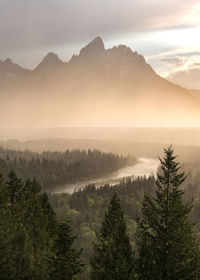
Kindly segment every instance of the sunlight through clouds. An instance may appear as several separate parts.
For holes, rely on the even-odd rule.
[[[155,70],[159,74],[166,77],[171,73],[178,71],[183,71],[191,68],[193,63],[199,63],[199,57],[191,54],[186,60],[184,55],[180,56],[175,54],[181,52],[185,54],[200,51],[200,4],[199,0],[169,0],[165,1],[159,0],[143,0],[139,1],[121,0],[61,0],[57,1],[51,0],[16,0],[10,1],[0,0],[0,36],[1,40],[0,61],[10,57],[17,63],[25,67],[32,68],[40,62],[47,53],[52,51],[58,54],[61,59],[65,61],[69,60],[74,52],[78,54],[82,47],[98,35],[102,37],[106,47],[110,48],[115,45],[122,44],[129,46],[132,50],[142,54]],[[169,56],[174,56],[184,62],[184,65],[175,65],[169,63]]]

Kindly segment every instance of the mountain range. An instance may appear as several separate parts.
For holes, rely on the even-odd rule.
[[[79,51],[79,55],[73,55],[69,62],[63,62],[55,53],[49,53],[34,70],[25,69],[14,63],[9,59],[0,62],[0,125],[8,126],[12,125],[35,126],[69,125],[82,126],[172,126],[198,126],[200,119],[200,100],[195,93],[174,84],[159,76],[145,60],[143,56],[124,45],[120,45],[109,49],[105,49],[103,41],[99,36]]]

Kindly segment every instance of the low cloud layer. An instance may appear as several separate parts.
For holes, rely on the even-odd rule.
[[[182,61],[180,58],[176,57],[165,57],[167,58],[162,58],[161,61],[162,62],[169,64],[169,65],[176,66],[176,67],[184,65],[183,59]]]
[[[170,74],[168,78],[168,79],[174,83],[175,83],[190,89],[200,89],[200,67],[197,68],[195,68],[188,70],[182,71],[178,71]],[[199,65],[200,66],[200,62]]]

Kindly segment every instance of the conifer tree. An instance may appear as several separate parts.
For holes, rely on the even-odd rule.
[[[24,223],[28,236],[28,241],[29,249],[32,253],[32,272],[31,270],[32,279],[48,279],[47,274],[49,262],[48,260],[51,256],[52,252],[52,244],[55,237],[57,227],[57,223],[55,218],[55,214],[51,206],[48,201],[48,197],[45,193],[41,194],[41,188],[38,182],[34,179],[32,180],[27,180],[24,187],[25,205],[26,209],[24,217]]]
[[[139,222],[139,227],[137,239],[138,247],[138,258],[136,268],[138,275],[138,279],[143,280],[178,280],[188,280],[192,279],[195,280],[199,279],[199,252],[195,240],[193,229],[193,224],[189,221],[188,216],[192,207],[183,202],[183,190],[179,188],[185,179],[185,174],[180,172],[180,163],[176,161],[172,147],[170,147],[164,150],[164,158],[160,160],[162,174],[158,174],[157,183],[157,189],[155,197],[151,197],[145,196],[142,210],[143,216]]]
[[[7,182],[4,182],[1,177],[0,182],[0,279],[5,280],[23,280],[28,279],[29,274],[30,270],[31,254],[28,249],[27,242],[27,234],[23,222],[24,209],[23,198],[23,184],[21,180],[17,178],[16,174],[14,172],[10,172],[9,177]]]
[[[57,232],[57,237],[54,242],[54,254],[51,261],[50,278],[50,279],[55,280],[73,280],[75,276],[77,276],[82,270],[83,265],[80,259],[80,257],[82,250],[80,250],[73,248],[73,244],[76,237],[72,235],[70,226],[68,221],[68,223],[63,223],[59,224]]]
[[[114,195],[111,201],[106,214],[100,231],[97,235],[97,240],[94,246],[94,252],[92,257],[90,261],[91,265],[90,280],[108,280],[125,280],[134,279],[133,264],[133,255],[126,229],[126,225],[121,207],[120,202],[116,195]]]
[[[33,280],[40,279],[44,280],[48,279],[48,274],[49,264],[48,260],[52,255],[52,245],[57,229],[57,223],[55,218],[55,214],[48,201],[47,195],[39,193],[41,189],[36,180],[29,180],[24,184],[22,180],[18,178],[14,172],[10,172],[7,182],[6,183],[0,175],[0,280]]]

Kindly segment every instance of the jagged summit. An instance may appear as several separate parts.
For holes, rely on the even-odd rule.
[[[171,124],[171,120],[177,120],[177,115],[179,116],[178,120],[182,125],[182,119],[187,118],[187,124],[193,123],[197,118],[200,119],[200,102],[196,97],[187,90],[173,84],[156,74],[149,64],[147,64],[144,57],[125,45],[121,45],[105,50],[103,41],[100,37],[96,37],[80,51],[80,54],[73,56],[71,60],[67,62],[61,61],[57,55],[51,52],[46,55],[38,66],[33,70],[27,70],[20,67],[9,59],[5,61],[0,61],[0,104],[3,104],[0,111],[6,110],[8,118],[16,111],[16,123],[32,122],[36,115],[40,120],[69,124],[74,123],[81,124],[102,123],[118,125],[122,123],[147,123],[151,125],[159,125],[162,121],[166,124]],[[29,116],[24,108],[32,108]],[[19,102],[20,99],[25,100],[26,103]],[[20,113],[24,111],[24,116]]]
[[[97,37],[93,40],[80,51],[80,55],[83,56],[81,55],[86,55],[102,53],[102,52],[106,50],[105,49],[104,44],[102,38],[98,36],[99,37]]]
[[[130,53],[131,55],[133,53],[130,47],[128,47],[125,45],[118,45],[116,48],[121,51]]]
[[[63,62],[59,59],[58,55],[52,52],[49,53],[45,56],[41,62],[36,68],[35,70],[39,70],[49,68],[47,67],[51,68],[61,64]]]
[[[11,66],[15,65],[14,64],[10,58],[8,58],[4,61],[5,65]]]
[[[5,59],[4,61],[0,61],[0,73],[1,77],[14,76],[20,75],[26,73],[30,71],[16,64],[9,58]]]
[[[102,38],[99,36],[98,36],[87,45],[90,46],[88,45],[92,46],[96,46],[101,47],[104,49],[104,44]]]
[[[131,75],[134,77],[142,75],[153,75],[153,70],[146,63],[144,57],[133,51],[125,45],[121,45],[115,46],[110,49],[105,49],[103,39],[98,36],[85,46],[81,50],[79,55],[74,55],[68,63],[60,60],[57,54],[50,52],[43,58],[39,65],[35,68],[33,72],[40,74],[47,74],[47,77],[51,72],[52,76],[60,70],[64,73],[67,68],[73,69],[74,73],[78,73],[81,77],[87,76],[87,78],[95,73],[98,78],[100,72],[101,76],[105,76],[108,78],[114,73],[117,80],[118,80],[118,76],[123,77]],[[6,73],[11,72],[17,73],[22,72],[22,68],[12,62],[12,60],[8,58],[0,63],[1,73]],[[86,73],[86,68],[94,69],[90,72]]]
[[[58,55],[52,52],[51,52],[47,54],[44,58],[41,63],[49,64],[53,64],[60,63],[61,61],[58,56]]]

